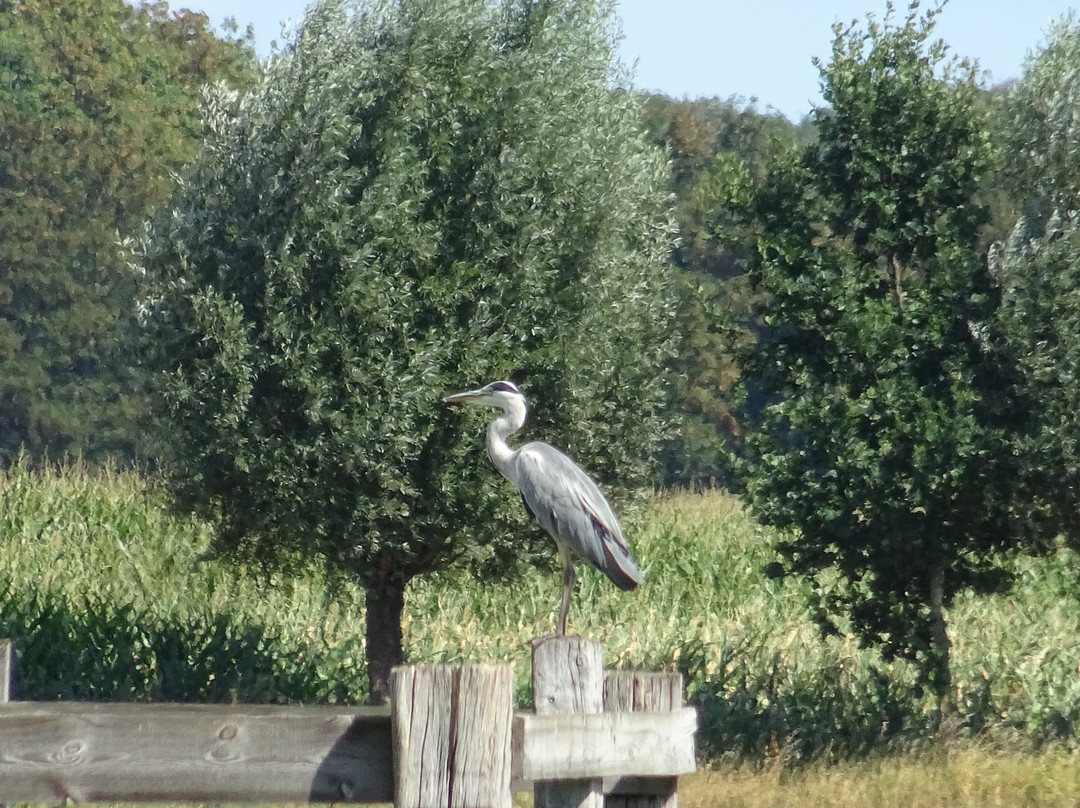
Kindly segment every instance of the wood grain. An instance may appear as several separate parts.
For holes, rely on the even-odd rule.
[[[475,665],[463,667],[460,672],[456,697],[457,701],[454,725],[454,757],[450,808],[510,808],[512,803],[511,780],[511,739],[513,712],[514,672],[509,665]]]
[[[0,706],[0,802],[126,801],[265,802],[387,802],[393,797],[389,710],[383,708],[234,706],[157,704],[11,703]]]
[[[511,728],[513,713],[513,670],[508,665],[472,665],[468,666],[406,666],[395,668],[391,675],[392,721],[396,777],[395,808],[510,808]]]
[[[12,639],[0,639],[0,703],[5,703],[10,701],[12,697],[12,685],[14,669],[14,652]]]
[[[579,637],[553,635],[533,641],[532,672],[535,716],[518,716],[523,721],[533,718],[583,718],[601,714],[603,709],[603,682],[602,649],[598,642]],[[544,783],[544,778],[527,775],[523,778],[534,781],[534,808],[603,808],[603,782],[597,777],[552,780]],[[526,745],[530,734],[524,728],[519,739]],[[543,748],[553,737],[539,739],[537,746]],[[531,773],[529,766],[521,759],[519,769]],[[560,754],[557,749],[544,749],[548,753]]]
[[[540,716],[522,713],[515,716],[515,778],[534,781],[569,778],[593,778],[635,776],[671,776],[696,770],[694,738],[697,726],[697,713],[692,707],[664,713],[608,713],[588,715]]]
[[[670,712],[680,709],[683,703],[683,682],[681,674],[674,672],[608,671],[605,676],[604,689],[605,712]],[[678,780],[674,777],[641,778],[636,776],[618,780],[614,783],[605,782],[605,808],[677,808]],[[688,752],[692,761],[696,756],[691,735],[689,748],[679,751]],[[685,758],[678,762],[687,763]]]
[[[534,696],[534,709],[538,715],[547,715],[573,713],[599,713],[603,711],[603,687],[602,648],[599,643],[582,637],[552,635],[532,641],[532,677]]]
[[[486,665],[395,668],[392,680],[394,713],[388,708],[0,702],[0,802],[388,802],[395,797],[395,765],[398,808],[509,808],[511,787],[533,782],[537,808],[601,808],[605,776],[609,790],[628,796],[623,803],[609,801],[608,808],[675,808],[671,776],[693,770],[696,712],[681,706],[682,683],[663,673],[602,674],[600,645],[579,637],[539,640],[534,646],[535,713],[512,714],[513,671],[507,666]],[[619,712],[599,712],[605,701]]]
[[[454,673],[450,666],[403,666],[392,669],[390,682],[391,700],[393,706],[392,723],[396,783],[394,798],[396,808],[446,808],[449,801],[450,787],[451,701]]]

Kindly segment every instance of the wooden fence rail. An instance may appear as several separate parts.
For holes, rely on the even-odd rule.
[[[676,808],[675,776],[695,770],[696,712],[681,705],[682,684],[677,674],[601,672],[599,646],[585,639],[547,638],[534,644],[535,713],[513,713],[513,671],[506,665],[406,666],[393,671],[390,708],[15,702],[0,704],[0,802],[272,802],[395,803],[396,808],[509,808],[512,790],[535,789],[537,808],[598,808],[606,793],[610,808]]]

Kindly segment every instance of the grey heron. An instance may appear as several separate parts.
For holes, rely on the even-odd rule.
[[[642,582],[642,574],[630,553],[615,515],[596,483],[566,454],[544,442],[529,442],[514,450],[506,439],[523,427],[527,413],[526,399],[515,385],[507,381],[495,381],[481,388],[445,397],[446,404],[479,405],[501,408],[503,412],[490,423],[487,432],[487,453],[500,473],[517,487],[526,509],[556,541],[563,568],[563,586],[557,633],[564,635],[572,591],[575,583],[574,554],[580,556],[600,570],[621,590],[632,591]]]

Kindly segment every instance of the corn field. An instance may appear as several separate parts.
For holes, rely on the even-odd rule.
[[[352,582],[327,576],[316,558],[288,577],[206,556],[210,527],[169,512],[153,483],[131,472],[89,470],[73,465],[35,474],[17,466],[0,477],[0,582],[0,635],[16,639],[19,655],[18,699],[339,702],[364,700],[363,593]],[[774,559],[775,536],[749,519],[737,499],[722,491],[656,494],[625,518],[627,534],[647,580],[635,594],[619,593],[592,569],[581,569],[569,629],[601,640],[610,666],[681,670],[702,720],[698,746],[709,762],[765,770],[862,759],[893,751],[917,752],[929,743],[934,706],[903,663],[888,665],[847,637],[822,639],[807,614],[806,583],[766,579],[761,569]],[[960,599],[949,612],[959,713],[945,732],[995,748],[1032,752],[1047,747],[1070,750],[1080,712],[1080,611],[1077,558],[1063,549],[1045,558],[1010,560],[1018,582],[1006,596]],[[517,581],[482,582],[453,567],[413,583],[407,594],[404,634],[411,661],[506,660],[516,665],[519,701],[528,702],[528,640],[553,630],[561,577],[554,563]]]

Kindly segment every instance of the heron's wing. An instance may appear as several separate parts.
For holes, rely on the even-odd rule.
[[[642,580],[641,572],[631,556],[615,515],[596,483],[566,455],[548,444],[535,442],[523,445],[516,455],[517,484],[526,508],[548,532],[607,575],[618,587],[628,590],[635,588]]]

